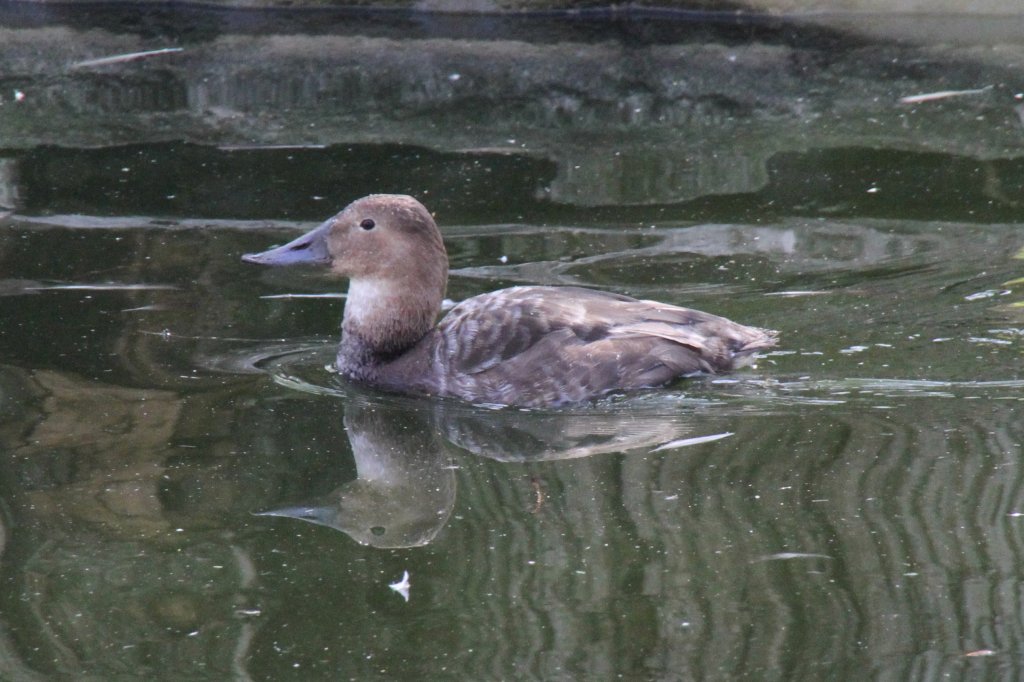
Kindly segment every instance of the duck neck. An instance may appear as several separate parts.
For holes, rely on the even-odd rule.
[[[338,357],[339,367],[353,370],[382,364],[407,351],[424,337],[434,326],[443,295],[443,290],[401,281],[378,279],[353,279],[350,283],[342,325],[342,336]]]

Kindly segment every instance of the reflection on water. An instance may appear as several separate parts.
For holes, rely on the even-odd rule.
[[[609,668],[664,674],[678,666],[714,676],[785,667],[812,678],[820,666],[853,676],[866,657],[894,677],[963,669],[969,651],[999,646],[1017,637],[1017,526],[1021,510],[1020,425],[1014,403],[903,396],[918,389],[860,381],[853,388],[888,391],[873,404],[778,404],[763,388],[716,404],[714,386],[694,389],[709,400],[684,407],[659,394],[598,406],[598,415],[499,412],[504,428],[489,421],[490,411],[357,392],[338,386],[306,393],[258,379],[190,394],[116,387],[56,373],[3,372],[8,450],[4,471],[9,535],[3,614],[12,630],[8,644],[27,668],[108,676],[126,668],[156,674],[152,656],[180,671],[199,664],[211,677],[299,664],[320,676],[366,673],[348,637],[403,676],[439,670],[441,662],[414,663],[406,654],[434,630],[425,619],[442,618],[451,627],[441,651],[473,649],[458,662],[467,675],[530,666],[592,675]],[[569,442],[572,429],[606,420],[652,431],[630,454],[561,459],[550,451],[534,461],[514,443]],[[306,530],[304,524],[252,515],[269,509],[339,528],[360,544]],[[734,436],[681,449],[655,452],[662,438],[725,432]],[[411,577],[410,611],[400,611],[387,590],[407,570]],[[556,617],[564,629],[543,661],[535,657]],[[607,646],[623,638],[641,642],[642,662]],[[402,643],[375,641],[364,630],[386,622]],[[490,459],[446,444],[457,433]]]
[[[45,181],[21,178],[18,213],[0,219],[0,508],[3,523],[0,605],[0,677],[18,679],[534,678],[539,679],[806,679],[1019,677],[1022,491],[1020,402],[1022,234],[1018,223],[908,221],[893,207],[868,220],[854,203],[824,218],[829,192],[793,189],[787,179],[711,222],[691,223],[690,205],[576,211],[531,199],[525,218],[508,207],[529,192],[536,166],[480,157],[493,174],[515,176],[501,202],[485,195],[505,182],[476,187],[472,202],[449,190],[440,217],[455,268],[448,295],[455,300],[514,282],[570,282],[690,305],[782,331],[783,344],[752,369],[561,410],[498,409],[374,393],[346,384],[329,372],[342,305],[337,283],[309,273],[242,269],[238,255],[306,228],[267,209],[217,212],[213,188],[188,209],[156,217],[160,194],[80,195],[66,182],[45,202],[33,203]],[[811,191],[805,219],[792,201],[782,218],[741,219],[751,205]],[[154,158],[219,158],[219,152],[168,146],[144,150]],[[316,220],[333,209],[316,200],[286,211],[293,219]],[[424,168],[461,164],[458,155],[437,155]],[[409,573],[409,602],[389,588]],[[276,187],[296,206],[299,184]]]
[[[683,439],[692,430],[689,421],[669,410],[607,402],[574,409],[547,410],[491,409],[466,405],[453,401],[436,401],[358,393],[350,385],[309,383],[294,372],[309,371],[310,352],[263,351],[212,360],[221,367],[265,367],[276,382],[291,389],[340,399],[344,412],[344,434],[355,461],[356,478],[325,495],[294,506],[265,511],[262,515],[295,518],[341,530],[361,544],[384,548],[410,547],[428,544],[446,523],[455,503],[456,493],[452,446],[496,461],[521,463],[565,460],[609,453],[651,452],[705,442],[703,438]],[[322,360],[322,353],[313,352],[312,357]]]
[[[346,406],[344,419],[345,429],[356,467],[356,479],[346,483],[322,497],[299,506],[274,509],[260,515],[296,518],[340,530],[361,544],[381,548],[417,547],[431,542],[447,521],[455,504],[456,490],[455,475],[441,444],[425,421],[417,420],[415,413],[381,406],[362,406],[350,401]]]
[[[443,152],[406,144],[276,145],[228,145],[219,147],[173,142],[91,148],[37,147],[0,153],[0,207],[15,208],[25,214],[146,215],[174,221],[193,217],[321,220],[354,198],[376,192],[406,193],[425,198],[446,224],[463,220],[509,220],[503,206],[514,206],[514,221],[574,219],[633,226],[699,220],[761,222],[766,217],[808,216],[841,219],[847,216],[945,221],[992,222],[1017,220],[1024,183],[1024,161],[1013,159],[979,162],[970,157],[848,147],[781,153],[768,158],[763,173],[740,188],[721,188],[728,179],[716,179],[716,188],[697,195],[671,188],[707,165],[683,155],[653,163],[646,151],[633,168],[615,152],[612,173],[666,187],[662,199],[629,201],[597,194],[567,202],[551,195],[551,183],[578,184],[580,193],[609,191],[600,178],[583,180],[539,155],[513,146]],[[338,183],[338,168],[344,169],[345,183]]]

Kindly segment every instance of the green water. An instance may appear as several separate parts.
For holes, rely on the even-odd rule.
[[[1024,482],[1021,460],[1024,316],[1020,161],[845,145],[774,155],[757,189],[668,201],[571,202],[548,191],[561,171],[542,155],[505,150],[437,151],[392,142],[246,150],[225,145],[150,141],[131,145],[8,147],[10,213],[0,219],[0,485],[4,539],[0,578],[0,678],[14,680],[675,679],[1017,679],[1021,676]],[[240,255],[280,243],[370,191],[413,192],[437,213],[452,260],[451,300],[518,283],[584,285],[695,307],[780,331],[781,345],[751,369],[563,410],[518,411],[387,395],[348,385],[328,371],[344,300],[343,285],[312,272],[266,270],[241,264]],[[645,196],[651,162],[642,148],[631,157],[643,170],[621,196]],[[408,572],[408,601],[392,587]]]

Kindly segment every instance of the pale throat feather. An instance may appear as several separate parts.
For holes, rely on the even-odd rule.
[[[385,319],[394,314],[390,299],[394,296],[395,283],[379,279],[359,278],[350,280],[344,313],[345,323],[351,323],[359,327],[375,325],[378,320]]]
[[[432,327],[440,302],[421,288],[413,288],[407,283],[398,280],[378,278],[357,278],[350,280],[342,326],[343,336],[349,334],[357,336],[360,342],[376,352],[388,354],[404,349],[417,341]]]

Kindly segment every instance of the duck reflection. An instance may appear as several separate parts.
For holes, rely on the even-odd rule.
[[[392,549],[428,545],[447,523],[456,502],[456,477],[458,450],[501,462],[522,463],[570,459],[614,452],[648,452],[660,446],[683,446],[682,438],[689,430],[688,424],[677,417],[598,408],[543,412],[475,407],[452,402],[360,393],[344,398],[344,426],[355,462],[357,477],[325,495],[313,496],[308,502],[262,511],[257,515],[291,518],[342,531],[361,545]]]
[[[454,471],[450,465],[443,445],[421,415],[379,405],[374,406],[352,401],[347,406],[344,423],[355,461],[357,478],[306,504],[260,512],[261,516],[288,517],[340,530],[361,544],[381,548],[415,547],[428,544],[447,522],[455,503],[456,487]]]
[[[436,413],[439,428],[450,442],[476,455],[503,462],[527,462],[564,460],[615,452],[648,451],[680,440],[690,431],[688,423],[680,421],[678,415],[648,414],[625,410],[581,408],[573,411],[531,412],[508,410],[481,413],[466,410],[442,409]]]

